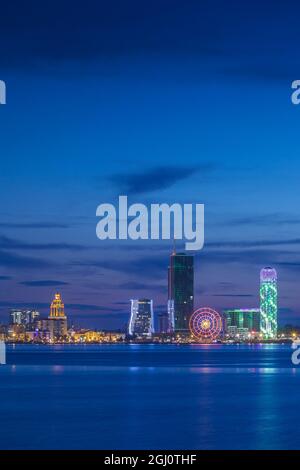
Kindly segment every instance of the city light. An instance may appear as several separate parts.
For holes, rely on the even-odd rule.
[[[225,343],[285,341],[294,340],[299,337],[299,333],[296,329],[277,332],[277,274],[275,269],[270,267],[264,268],[260,271],[260,308],[237,308],[224,310],[222,315],[211,308],[200,308],[193,313],[194,295],[194,256],[175,252],[171,254],[168,272],[168,298],[165,311],[157,314],[157,332],[155,328],[154,304],[152,299],[132,299],[127,330],[113,331],[106,332],[102,330],[76,328],[68,326],[68,318],[65,311],[65,307],[61,294],[56,292],[50,305],[48,317],[43,318],[37,310],[33,309],[22,310],[15,308],[11,309],[9,315],[9,325],[0,327],[0,341],[12,342],[52,344],[61,343],[71,343],[75,344],[86,343],[125,343],[129,342],[146,343],[196,343],[200,341],[209,342],[219,341]]]
[[[270,267],[266,267],[261,270],[260,275],[260,303],[261,319],[261,323],[260,327],[261,331],[266,338],[276,338],[277,334],[277,274],[275,269]]]

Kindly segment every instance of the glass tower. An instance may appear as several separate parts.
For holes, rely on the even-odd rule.
[[[187,255],[183,253],[178,253],[172,252],[170,259],[170,264],[168,274],[168,293],[169,305],[171,305],[170,301],[174,301],[172,305],[174,318],[174,327],[175,331],[189,331],[189,320],[194,308],[194,257],[191,255]]]
[[[227,332],[229,327],[236,327],[237,329],[242,328],[248,329],[251,332],[260,332],[260,309],[251,308],[253,309],[232,309],[224,310],[225,328]]]
[[[260,326],[262,334],[267,338],[275,338],[277,334],[277,274],[275,268],[267,267],[261,270],[260,275],[260,300],[261,322]]]
[[[148,299],[142,299],[138,300],[131,300],[131,313],[128,331],[130,335],[145,336],[151,337],[151,336],[154,331],[153,305],[153,301]]]

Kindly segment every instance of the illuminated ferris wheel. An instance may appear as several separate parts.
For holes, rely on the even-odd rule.
[[[189,326],[192,335],[200,340],[208,341],[212,341],[218,338],[222,330],[222,319],[219,313],[211,308],[205,307],[197,310],[193,313],[190,319]]]

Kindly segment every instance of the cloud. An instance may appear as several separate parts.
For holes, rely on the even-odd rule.
[[[77,313],[73,316],[77,319],[90,320],[96,320],[111,319],[115,320],[116,319],[128,320],[129,313],[129,309],[127,312],[118,311],[118,312],[98,314],[88,313]],[[122,325],[119,326],[122,327]],[[110,309],[105,309],[108,310]]]
[[[105,306],[101,306],[93,304],[88,304],[74,303],[68,304],[69,303],[65,304],[66,310],[68,310],[70,314],[71,312],[71,310],[88,311],[92,310],[95,311],[108,312],[112,312],[116,311],[116,309],[109,307]]]
[[[2,67],[34,68],[42,71],[42,65],[48,72],[62,63],[68,62],[79,69],[83,61],[92,63],[94,74],[98,61],[102,66],[97,69],[106,72],[118,60],[137,58],[147,61],[148,58],[158,58],[162,64],[168,59],[178,67],[178,72],[169,74],[176,79],[179,73],[200,79],[207,70],[214,74],[260,79],[269,83],[271,79],[282,80],[285,75],[294,77],[299,69],[299,62],[297,58],[297,49],[299,5],[292,1],[288,8],[281,2],[268,1],[258,3],[249,0],[246,4],[238,0],[217,0],[213,2],[193,0],[186,2],[179,0],[153,0],[147,3],[137,0],[113,0],[105,2],[89,0],[83,9],[81,4],[67,0],[44,2],[37,0],[16,0],[12,2],[1,2],[1,17],[5,18],[5,24],[1,28],[0,53]],[[188,66],[192,67],[192,72],[186,72]],[[20,22],[19,17],[27,20]],[[30,9],[31,16],[26,15]]]
[[[127,259],[118,259],[112,258],[108,260],[98,261],[91,260],[85,261],[79,261],[73,264],[76,266],[86,266],[90,267],[93,266],[99,268],[127,274],[134,274],[138,278],[143,278],[152,279],[161,276],[165,276],[169,261],[167,256],[159,255],[139,257],[134,257]]]
[[[192,0],[188,5],[176,0],[154,0],[149,5],[137,0],[126,2],[122,0],[114,0],[107,2],[89,1],[83,10],[82,6],[68,0],[53,1],[42,6],[38,0],[29,0],[26,5],[21,0],[15,0],[14,7],[8,1],[1,5],[1,15],[5,20],[5,24],[1,29],[0,55],[3,64],[11,64],[20,66],[65,61],[108,59],[127,56],[144,56],[149,53],[195,54],[202,56],[220,55],[223,51],[224,34],[222,25],[225,17],[218,18],[207,5],[200,6],[196,0]],[[29,8],[32,14],[23,22],[17,21],[16,10],[19,18],[26,17]],[[231,15],[235,12],[234,8],[226,18],[232,24]],[[224,0],[218,0],[222,4]]]
[[[260,240],[248,241],[250,240],[242,241],[232,241],[210,242],[206,243],[205,246],[207,248],[220,248],[224,247],[241,248],[247,248],[245,249],[273,246],[283,246],[300,245],[300,238],[291,238],[293,239],[277,240]]]
[[[299,270],[300,268],[300,259],[292,261],[279,261],[275,264],[278,264],[276,265],[282,268],[286,268],[292,270]]]
[[[48,308],[50,307],[50,303],[34,302],[28,303],[30,302],[17,302],[13,300],[11,300],[6,301],[0,301],[0,307],[16,308],[25,309],[43,309]]]
[[[34,280],[32,281],[25,281],[18,283],[27,286],[34,287],[61,286],[70,284],[68,282],[52,280]]]
[[[129,281],[127,282],[121,283],[118,287],[118,289],[129,290],[136,291],[145,290],[149,290],[149,288],[154,289],[156,292],[161,291],[165,291],[166,287],[161,285],[153,285],[153,283],[152,282],[150,287],[149,284],[135,281]]]
[[[69,228],[69,225],[61,223],[53,222],[38,222],[24,223],[4,222],[0,222],[0,226],[1,228],[16,229],[20,228],[21,229],[61,229]]]
[[[118,190],[125,194],[131,195],[136,194],[143,194],[159,190],[164,190],[176,184],[177,182],[182,181],[197,173],[206,174],[214,170],[214,166],[211,162],[194,167],[160,166],[133,174],[118,174],[111,177],[110,179],[118,188]]]
[[[0,250],[0,266],[5,267],[16,269],[19,268],[25,269],[34,268],[41,268],[50,267],[53,263],[38,258],[28,257],[22,255],[18,255],[13,253],[8,253],[4,250]]]
[[[30,243],[21,241],[7,237],[8,236],[0,235],[0,248],[7,250],[13,249],[30,250],[70,250],[79,251],[85,249],[85,247],[81,245],[76,244],[64,243]]]
[[[65,303],[65,308],[67,315],[72,314],[72,310],[80,311],[84,311],[84,312],[88,311],[109,312],[116,312],[120,311],[111,307],[104,306],[91,304],[71,303]],[[7,300],[9,301],[0,301],[0,307],[19,308],[29,309],[33,308],[38,309],[49,309],[50,305],[50,301],[46,303],[42,302],[18,302]]]
[[[273,225],[300,225],[300,218],[296,215],[277,213],[271,213],[273,214],[268,213],[268,214],[253,215],[249,215],[241,217],[237,217],[226,220],[224,224],[231,226],[240,226],[251,225],[253,226],[264,225],[268,226]]]
[[[4,275],[0,276],[0,281],[3,281],[10,280],[13,278],[11,276],[7,276]]]
[[[242,298],[253,297],[255,296],[252,294],[214,294],[211,296],[216,297],[232,297],[237,298],[235,297],[240,298],[238,297]]]

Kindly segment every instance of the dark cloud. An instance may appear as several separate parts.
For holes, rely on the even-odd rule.
[[[90,320],[96,320],[111,319],[115,320],[116,319],[120,319],[128,321],[129,311],[129,310],[126,312],[120,311],[116,312],[104,313],[100,314],[86,313],[77,313],[73,316],[77,319]],[[110,309],[105,309],[108,310]]]
[[[27,309],[36,309],[38,310],[48,308],[50,307],[50,303],[34,302],[28,303],[30,302],[21,302],[11,301],[7,300],[9,301],[0,301],[0,307],[14,308]]]
[[[0,250],[0,266],[10,268],[16,269],[21,268],[23,269],[40,268],[50,267],[53,264],[49,261],[43,260],[38,258],[30,257],[25,256],[9,252],[9,253],[3,250]]]
[[[0,276],[0,281],[3,281],[10,280],[13,278],[11,276],[7,276],[4,275]]]
[[[13,239],[3,235],[0,235],[0,248],[7,250],[13,249],[13,250],[17,249],[26,250],[72,250],[77,251],[82,250],[86,247],[77,244],[63,243],[33,243],[25,242]]]
[[[130,281],[122,283],[118,286],[118,289],[128,290],[137,291],[145,290],[149,290],[149,285],[147,282],[143,283],[135,281]],[[151,284],[151,289],[154,289],[156,292],[165,290],[165,286],[155,285]]]
[[[236,249],[242,248],[246,249],[273,246],[285,246],[300,245],[300,238],[291,238],[293,239],[269,240],[259,240],[233,241],[211,242],[206,243],[205,246],[207,248],[220,248],[225,247],[238,248]]]
[[[65,307],[67,314],[71,314],[72,310],[81,311],[113,312],[118,312],[118,310],[110,307],[91,304],[71,303],[65,303]],[[0,307],[16,308],[20,308],[29,309],[34,308],[39,310],[48,309],[50,305],[50,302],[46,303],[42,302],[31,302],[33,303],[26,302],[4,301],[0,301]]]
[[[0,228],[17,229],[62,229],[69,228],[69,225],[61,223],[53,222],[38,222],[24,223],[4,222],[0,222]]]
[[[277,262],[277,266],[288,269],[293,270],[299,270],[300,268],[300,259],[292,261],[279,261]]]
[[[111,177],[111,181],[118,186],[118,190],[128,195],[149,193],[158,190],[164,190],[176,184],[177,182],[182,181],[197,173],[202,174],[206,174],[214,170],[214,165],[211,163],[207,163],[194,167],[185,167],[165,166],[161,166],[142,171],[134,174],[119,174]]]
[[[187,4],[177,0],[154,0],[150,3],[137,0],[126,2],[122,0],[112,0],[108,2],[93,0],[86,1],[84,9],[80,3],[64,0],[41,3],[37,0],[29,0],[25,3],[20,0],[16,0],[13,4],[6,2],[1,5],[1,17],[5,19],[1,28],[0,56],[3,64],[31,65],[45,61],[50,61],[108,59],[118,57],[156,53],[196,53],[202,56],[218,55],[223,51],[222,40],[224,41],[224,15],[219,17],[206,5],[201,6],[196,0],[190,0]],[[224,8],[224,0],[218,0],[220,7]]]
[[[113,312],[117,310],[115,309],[110,307],[91,304],[71,303],[73,304],[65,304],[66,309],[68,309],[71,313],[71,310],[88,311],[92,311],[90,310],[96,311],[107,312]]]
[[[155,255],[151,256],[138,257],[134,257],[129,259],[114,259],[99,261],[89,260],[91,261],[79,261],[73,264],[76,266],[93,266],[101,269],[105,269],[127,274],[133,274],[140,278],[150,279],[159,278],[165,275],[168,265],[168,257]]]
[[[2,2],[1,9],[0,57],[2,67],[18,67],[50,70],[67,61],[82,71],[82,61],[92,63],[95,73],[97,61],[102,65],[97,68],[103,73],[118,59],[137,57],[142,59],[160,57],[187,63],[193,63],[191,76],[202,79],[204,73],[208,70],[214,74],[260,79],[266,81],[294,77],[299,69],[297,45],[299,38],[298,18],[299,14],[299,2],[292,0],[284,2],[249,0],[245,2],[220,0],[208,1],[190,0],[186,2],[179,0],[152,0],[151,2],[115,0],[105,1],[87,0],[84,5],[68,0],[55,0],[48,2],[15,0],[14,2]],[[188,67],[178,66],[178,73],[183,73]],[[176,73],[171,76],[176,78]]]
[[[294,216],[289,214],[273,213],[261,214],[250,215],[228,219],[223,223],[230,226],[237,226],[256,225],[254,226],[264,225],[268,226],[273,225],[300,225],[300,218],[296,215]]]
[[[252,294],[233,294],[227,293],[229,294],[214,294],[211,296],[216,297],[227,297],[240,298],[238,297],[242,298],[253,297],[255,296]]]
[[[35,280],[31,281],[24,281],[19,283],[26,286],[35,287],[42,287],[61,286],[70,284],[68,282],[52,280]]]

